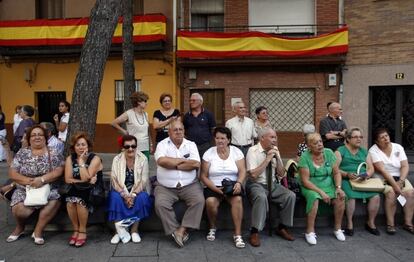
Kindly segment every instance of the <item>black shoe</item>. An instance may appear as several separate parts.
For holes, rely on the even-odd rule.
[[[354,234],[354,229],[348,229],[348,228],[344,230],[345,235],[349,236],[353,236]]]
[[[376,228],[372,228],[367,224],[365,224],[365,229],[370,233],[374,235],[380,236],[378,235],[380,235],[380,231]]]

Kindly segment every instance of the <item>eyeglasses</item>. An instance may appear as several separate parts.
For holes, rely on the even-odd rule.
[[[127,150],[131,148],[134,149],[138,148],[137,147],[137,145],[124,145],[123,148]]]
[[[365,137],[361,136],[351,136],[352,139],[359,139],[357,138],[362,139]]]
[[[37,133],[34,133],[30,134],[30,137],[44,137],[44,134]]]
[[[166,103],[171,102],[171,100],[164,100],[161,102]]]

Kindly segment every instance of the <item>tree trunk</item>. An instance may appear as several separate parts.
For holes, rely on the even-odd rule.
[[[130,99],[131,94],[135,91],[135,77],[134,56],[133,33],[133,5],[132,0],[122,0],[123,6],[122,10],[123,18],[123,27],[122,29],[123,41],[122,45],[123,61],[124,91],[124,111],[125,111],[133,107],[132,106]]]
[[[97,0],[91,12],[88,29],[82,49],[80,59],[80,64],[78,73],[76,77],[72,100],[72,107],[68,132],[68,137],[67,141],[70,141],[70,137],[77,131],[83,131],[87,132],[91,139],[94,139],[99,98],[104,71],[105,66],[112,42],[112,37],[120,15],[121,5],[121,0]]]

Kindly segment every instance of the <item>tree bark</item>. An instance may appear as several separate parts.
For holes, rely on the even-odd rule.
[[[123,8],[122,6],[123,22],[122,32],[123,40],[122,46],[123,60],[123,65],[124,87],[124,111],[125,111],[133,107],[132,106],[130,99],[131,94],[135,91],[135,76],[134,55],[133,32],[133,4],[132,0],[122,0]]]
[[[121,0],[97,0],[91,12],[88,28],[81,53],[79,70],[75,82],[72,99],[72,109],[70,115],[70,120],[68,130],[68,135],[67,144],[70,140],[70,137],[78,131],[86,131],[93,142],[95,134],[96,122],[99,98],[101,89],[101,83],[103,78],[105,66],[112,42],[112,37],[120,15],[121,7]]]

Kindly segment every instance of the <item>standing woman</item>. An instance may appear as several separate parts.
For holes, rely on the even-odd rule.
[[[139,91],[132,94],[130,98],[133,108],[128,110],[115,119],[111,124],[115,128],[119,131],[124,135],[132,135],[136,137],[138,142],[138,150],[142,152],[149,159],[150,152],[153,152],[153,146],[150,137],[148,114],[144,111],[147,105],[147,102],[149,98],[147,94],[143,92]],[[120,126],[121,124],[126,122],[126,130]]]
[[[140,242],[141,238],[138,232],[138,223],[149,216],[153,205],[153,201],[150,197],[150,190],[148,161],[144,154],[137,150],[137,141],[136,137],[129,135],[122,136],[122,143],[123,151],[113,158],[111,177],[111,181],[112,189],[109,193],[108,200],[108,220],[115,222],[134,217],[137,221],[132,224],[130,232],[117,232],[111,240],[111,244],[118,244],[122,237],[122,242],[127,243],[131,238],[134,243]]]
[[[20,115],[23,120],[20,123],[14,135],[14,137],[11,149],[15,154],[22,146],[22,140],[25,133],[27,129],[35,125],[35,121],[31,118],[34,114],[34,109],[32,106],[28,105],[23,105],[22,108]],[[27,138],[28,140],[31,138]]]
[[[66,204],[68,215],[72,223],[73,229],[73,233],[69,240],[69,245],[73,245],[77,247],[83,246],[86,242],[87,237],[86,232],[86,227],[88,219],[89,211],[93,211],[93,207],[89,202],[89,197],[91,185],[95,184],[97,180],[102,179],[102,171],[103,167],[101,159],[93,153],[88,152],[92,148],[92,144],[87,134],[83,132],[78,132],[71,137],[70,147],[71,155],[67,157],[65,164],[65,183],[73,185],[66,195]]]
[[[397,197],[401,195],[405,197],[407,201],[403,208],[404,212],[404,223],[403,228],[414,235],[413,219],[414,209],[414,190],[412,185],[407,178],[409,171],[409,166],[406,154],[403,147],[401,145],[391,142],[389,134],[387,130],[383,128],[380,128],[374,131],[374,136],[373,136],[375,143],[369,150],[376,173],[379,173],[383,178],[387,184],[384,190],[385,200],[385,211],[387,223],[386,233],[391,234],[396,234],[395,221],[394,222],[397,205],[396,206]]]
[[[66,140],[68,128],[68,124],[70,115],[70,103],[66,101],[60,101],[59,104],[59,113],[61,116],[59,120],[59,114],[55,114],[54,117],[55,124],[58,131],[58,137],[61,141],[65,142]]]
[[[273,128],[269,120],[269,117],[267,109],[265,106],[259,106],[255,111],[257,119],[256,120],[254,124],[255,125],[256,133],[257,133],[261,130],[267,127]]]
[[[2,108],[0,104],[0,162],[7,160],[7,155],[6,148],[3,147],[3,142],[6,138],[7,132],[5,126],[5,115],[2,111]]]
[[[172,108],[172,97],[170,94],[164,93],[160,96],[160,102],[162,109],[155,111],[153,115],[153,126],[156,131],[156,142],[158,143],[164,139],[168,137],[168,132],[169,124],[173,121],[180,118],[180,113],[178,109]]]
[[[15,113],[13,117],[13,133],[14,135],[19,125],[22,120],[21,116],[20,113],[21,115],[22,106],[18,105],[17,105],[15,109]]]

